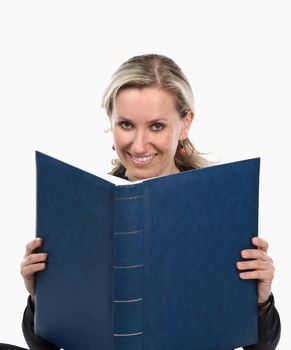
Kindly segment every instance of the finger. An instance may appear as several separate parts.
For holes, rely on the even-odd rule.
[[[267,282],[273,281],[272,280],[274,276],[274,271],[272,270],[254,270],[256,271],[251,271],[243,272],[239,273],[240,278],[245,279],[256,279]]]
[[[272,265],[270,262],[268,262],[260,260],[253,260],[249,261],[241,261],[236,264],[238,270],[271,270],[273,266]]]
[[[272,260],[267,254],[264,250],[260,249],[246,249],[241,251],[241,256],[246,259],[257,259],[267,261],[272,261]]]
[[[43,239],[39,237],[36,238],[32,241],[27,244],[26,249],[25,256],[23,257],[26,257],[31,254],[34,250],[42,245],[43,241]]]
[[[32,264],[43,262],[45,262],[47,260],[48,254],[46,253],[39,253],[35,254],[31,254],[24,259],[21,264],[21,266],[26,266]]]
[[[267,241],[259,237],[253,237],[252,240],[252,244],[256,246],[260,249],[261,249],[266,252],[267,252],[268,248],[268,246],[269,246]]]
[[[44,263],[37,263],[39,264],[34,264],[23,267],[21,271],[21,276],[22,274],[23,278],[27,280],[33,278],[35,273],[39,271],[41,271],[45,269],[46,268],[46,264]]]

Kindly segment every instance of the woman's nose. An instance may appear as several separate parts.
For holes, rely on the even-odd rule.
[[[148,147],[148,142],[146,133],[143,131],[138,131],[135,135],[132,144],[132,152],[136,155],[145,155],[147,151]]]

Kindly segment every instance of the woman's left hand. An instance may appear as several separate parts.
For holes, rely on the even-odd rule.
[[[258,303],[261,303],[268,299],[271,292],[271,287],[275,269],[273,264],[273,260],[269,257],[267,253],[268,247],[268,242],[258,237],[252,237],[252,244],[258,248],[256,249],[246,249],[241,251],[242,258],[249,259],[253,259],[251,260],[237,262],[237,269],[242,271],[249,270],[244,272],[240,272],[240,278],[247,280],[248,279],[258,279]]]

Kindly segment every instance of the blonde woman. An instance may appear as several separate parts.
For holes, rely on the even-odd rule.
[[[114,162],[113,175],[133,181],[181,172],[205,166],[208,162],[195,149],[188,137],[188,133],[194,118],[194,100],[192,90],[187,79],[182,71],[173,60],[164,56],[151,54],[134,57],[123,63],[114,74],[110,83],[104,94],[102,104],[108,114],[113,135],[113,147],[116,151],[118,157]],[[272,350],[276,348],[280,337],[280,321],[278,313],[275,307],[271,289],[274,272],[273,262],[268,253],[268,243],[261,238],[254,237],[252,242],[255,249],[242,250],[241,254],[242,258],[248,258],[237,263],[237,268],[240,278],[245,280],[254,279],[258,280],[258,301],[259,343],[243,348],[247,350]],[[21,272],[29,294],[28,303],[23,319],[23,333],[31,350],[48,349],[52,350],[60,348],[48,343],[34,334],[34,273],[46,269],[47,253],[34,253],[36,249],[42,245],[42,238],[37,238],[27,245],[24,259],[21,265]]]

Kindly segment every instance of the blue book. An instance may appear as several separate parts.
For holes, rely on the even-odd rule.
[[[258,342],[257,313],[257,282],[241,280],[236,265],[242,249],[251,248],[251,237],[258,235],[259,158],[212,166],[137,182],[118,185],[36,151],[37,175],[37,206],[36,235],[44,238],[43,251],[48,252],[48,263],[45,271],[36,274],[36,288],[35,334],[67,350],[194,350],[228,350]]]

